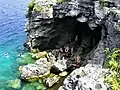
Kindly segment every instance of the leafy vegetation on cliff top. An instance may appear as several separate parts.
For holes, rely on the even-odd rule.
[[[120,49],[116,48],[111,51],[109,51],[111,50],[107,48],[105,51],[106,51],[108,60],[109,60],[106,64],[106,68],[107,66],[110,70],[111,72],[112,73],[105,78],[105,83],[106,81],[109,85],[110,83],[110,85],[112,89],[113,90],[120,90]]]
[[[28,3],[28,8],[33,8],[35,4],[35,0],[32,0],[32,1]]]

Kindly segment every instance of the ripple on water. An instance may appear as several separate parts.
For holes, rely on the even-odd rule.
[[[17,59],[18,57],[16,56],[20,53],[19,51],[23,50],[23,46],[22,46],[24,42],[26,37],[24,31],[25,17],[26,6],[27,4],[30,0],[0,0],[0,90],[7,90],[3,87],[5,87],[5,82],[8,80],[14,79],[18,76],[16,74],[18,66]],[[8,55],[8,57],[5,56],[6,52]]]

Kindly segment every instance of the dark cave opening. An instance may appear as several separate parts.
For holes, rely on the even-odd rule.
[[[76,17],[64,17],[66,18],[59,19],[55,19],[54,21],[54,25],[53,25],[56,30],[57,33],[59,33],[57,38],[57,35],[56,38],[52,38],[50,42],[52,45],[51,44],[51,48],[53,46],[53,49],[56,48],[64,48],[64,46],[68,46],[69,48],[73,47],[74,48],[74,52],[78,51],[79,52],[85,54],[89,53],[94,47],[98,45],[99,41],[101,40],[102,34],[102,25],[98,25],[93,29],[90,28],[89,23],[90,22],[81,22],[77,21]],[[55,45],[57,46],[54,47],[54,46]],[[53,45],[53,43],[55,44]]]
[[[93,48],[96,47],[101,39],[102,35],[101,36],[102,32],[101,33],[102,29],[102,25],[97,25],[97,27],[93,29],[92,30],[89,26],[89,22],[81,22],[77,21],[75,17],[64,17],[66,18],[59,19],[55,19],[53,25],[52,23],[51,29],[48,33],[46,30],[45,34],[46,32],[47,37],[43,36],[45,37],[39,37],[33,41],[33,39],[31,43],[33,42],[34,43],[32,47],[33,49],[36,48],[40,49],[42,51],[46,50],[51,51],[51,50],[63,48],[64,49],[67,47],[69,47],[69,50],[67,51],[70,51],[70,48],[73,48],[73,53],[77,54],[78,55],[83,56],[91,51],[92,51]],[[62,50],[64,51],[66,50]]]
[[[76,68],[80,67],[81,66],[85,66],[87,63],[86,57],[92,50],[93,52],[93,48],[95,49],[100,41],[102,36],[102,25],[98,25],[96,28],[92,29],[89,26],[88,22],[83,22],[75,21],[74,24],[74,28],[72,29],[73,37],[71,38],[72,44],[70,42],[69,45],[71,45],[73,49],[73,54],[72,52],[69,57],[68,55],[69,54],[63,51],[63,52],[67,54],[61,54],[61,57],[66,57],[68,59],[67,62],[68,71],[73,70]],[[68,47],[64,47],[63,50],[64,50]],[[71,52],[70,50],[69,52]]]
[[[101,39],[102,35],[102,25],[97,25],[97,27],[93,29],[92,30],[89,26],[89,23],[87,22],[80,22],[78,21],[74,18],[66,18],[58,21],[60,22],[56,24],[55,23],[56,28],[60,27],[61,28],[60,30],[62,29],[65,34],[65,36],[69,37],[70,38],[66,40],[64,36],[62,37],[60,37],[59,41],[63,41],[65,43],[60,43],[59,45],[58,52],[56,55],[56,50],[54,53],[54,48],[52,53],[58,58],[60,59],[58,60],[62,60],[66,59],[67,60],[66,64],[67,62],[67,68],[68,66],[67,71],[75,70],[74,69],[87,64],[86,58],[85,58],[89,53],[90,52],[94,49],[92,48],[96,48],[98,44]],[[54,73],[56,72],[54,67],[50,70]],[[66,35],[67,33],[68,35],[68,36]],[[58,70],[57,73],[59,72]],[[64,39],[61,39],[62,38]]]
[[[79,48],[80,47],[82,51],[82,53],[86,54],[87,53],[91,51],[97,44],[98,46],[99,41],[101,40],[101,36],[102,26],[98,25],[96,28],[95,27],[93,31],[91,28],[90,28],[88,23],[86,22],[82,22],[76,21],[75,24],[73,31],[74,37],[73,36],[73,41],[75,41],[75,46]]]

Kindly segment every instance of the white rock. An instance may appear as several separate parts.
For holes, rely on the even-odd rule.
[[[88,19],[84,16],[77,18],[77,21],[82,22],[87,22]]]

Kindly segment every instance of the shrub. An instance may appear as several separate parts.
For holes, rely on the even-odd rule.
[[[111,70],[111,74],[109,75],[105,78],[105,82],[106,82],[111,85],[112,90],[119,90],[120,88],[120,69],[119,65],[120,55],[120,49],[118,48],[116,48],[111,51],[109,51],[111,50],[107,48],[105,51],[107,53],[107,57],[109,61],[106,63],[106,67],[107,67]]]
[[[38,12],[42,11],[41,10],[41,7],[38,5],[34,5],[34,10]]]
[[[35,4],[35,0],[32,0],[29,4],[28,2],[28,7],[29,9],[33,8]]]

